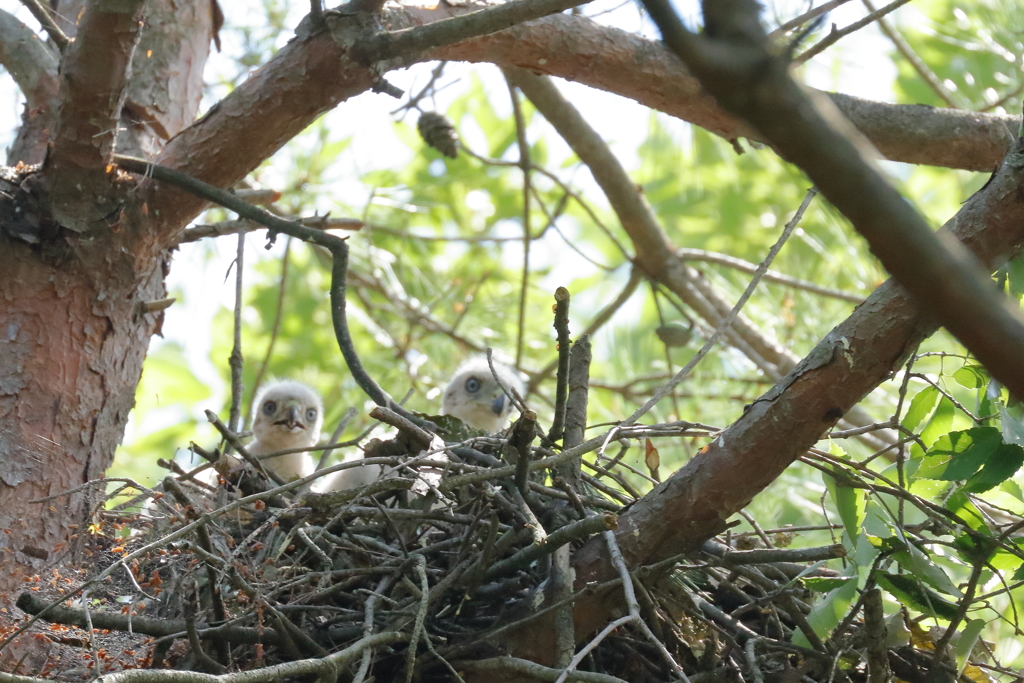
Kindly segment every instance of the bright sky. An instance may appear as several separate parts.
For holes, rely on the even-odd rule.
[[[235,238],[221,239],[183,246],[175,256],[167,288],[184,292],[184,299],[168,309],[163,327],[165,339],[153,338],[154,346],[171,340],[182,345],[194,373],[214,390],[211,399],[192,410],[222,409],[227,389],[209,357],[211,321],[221,306],[233,306],[233,281],[224,280],[235,254]],[[361,204],[369,191],[358,179],[369,170],[394,165],[411,153],[394,136],[391,113],[400,102],[384,95],[367,93],[345,103],[325,116],[334,140],[353,137],[352,145],[343,153],[332,192],[354,206]],[[808,85],[877,100],[891,101],[895,70],[887,56],[892,47],[873,26],[844,39],[810,63],[803,74]],[[647,134],[648,110],[634,102],[577,84],[561,82],[561,86],[611,145],[629,169],[637,166],[636,150]],[[234,74],[236,66],[231,57],[244,51],[238,32],[229,29],[243,27],[258,29],[264,14],[260,1],[246,0],[220,3],[226,15],[226,29],[221,33],[223,53],[214,53],[207,68],[207,83],[215,83]],[[0,69],[0,147],[8,147],[20,117],[23,101],[12,80]],[[501,114],[510,111],[505,86],[495,67],[452,64],[446,69],[444,83],[466,79],[474,69],[486,86],[494,85],[494,104]],[[630,31],[644,26],[636,5],[615,0],[598,0],[588,7],[587,14],[608,10],[598,20]],[[388,81],[408,92],[416,92],[427,81],[432,65],[422,65],[388,74]],[[181,407],[152,416],[145,425],[130,424],[125,438],[182,420]],[[842,27],[864,15],[862,3],[853,1],[835,10],[828,20]],[[253,235],[247,242],[246,263],[279,255],[282,239],[276,250],[264,251],[262,238]],[[0,7],[29,25],[37,26],[29,13],[17,0],[0,0]],[[808,3],[780,0],[777,15],[787,19],[806,9]],[[457,84],[437,95],[436,110],[443,111],[463,90]],[[228,91],[224,86],[210,86],[203,104],[204,111]],[[294,2],[287,24],[296,25],[309,4]],[[589,196],[598,196],[585,173],[572,178]],[[479,134],[468,128],[460,131],[471,147],[483,148]],[[551,138],[551,159],[566,157],[569,149]],[[260,175],[265,184],[272,187],[284,176],[272,169]],[[696,2],[685,0],[679,4],[685,18],[697,16]],[[685,139],[687,124],[664,116],[680,139]],[[518,246],[510,245],[508,257],[520,261]],[[581,259],[576,272],[588,271],[592,267]],[[277,157],[287,163],[287,153]],[[647,24],[646,35],[655,35]]]

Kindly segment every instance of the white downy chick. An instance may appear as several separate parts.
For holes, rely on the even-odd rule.
[[[486,356],[471,358],[459,367],[444,392],[441,415],[453,415],[470,427],[490,433],[500,432],[505,426],[514,406],[493,377]],[[525,385],[515,370],[503,364],[494,362],[495,371],[505,387],[518,393],[521,397],[525,395]]]
[[[469,360],[459,367],[445,390],[441,414],[457,417],[470,427],[491,433],[495,433],[503,429],[513,409],[512,403],[492,376],[486,357],[478,357]],[[324,492],[350,489],[365,486],[377,480],[382,474],[382,468],[376,464],[363,466],[340,471],[329,477],[317,490]],[[505,386],[516,391],[522,397],[525,393],[525,385],[516,372],[508,366],[495,362],[495,369]],[[427,470],[422,473],[422,479],[413,487],[412,493],[425,496],[430,486],[436,486],[440,479],[440,473]],[[435,437],[430,448],[442,452],[445,444],[439,437]],[[360,459],[360,454],[353,454],[344,460],[349,462]],[[441,453],[440,458],[448,457]]]
[[[339,471],[320,479],[314,486],[314,490],[322,493],[363,487],[375,481],[380,477],[382,470],[381,465],[364,465]],[[363,459],[363,454],[357,450],[344,458],[343,462],[353,462]]]
[[[307,448],[317,445],[323,422],[323,409],[321,397],[311,388],[298,382],[282,381],[270,385],[262,390],[256,403],[256,412],[251,426],[255,439],[246,448],[254,456],[295,448]],[[308,452],[298,452],[261,460],[261,464],[287,482],[311,474],[314,468],[314,461]]]

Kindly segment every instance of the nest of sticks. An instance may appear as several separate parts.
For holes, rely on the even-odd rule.
[[[793,634],[814,635],[806,620],[813,598],[797,579],[835,575],[821,561],[842,556],[842,546],[788,550],[789,533],[739,534],[707,541],[700,552],[629,571],[615,545],[616,514],[639,495],[625,475],[632,467],[621,457],[603,455],[580,470],[582,453],[597,450],[600,438],[560,452],[547,446],[528,410],[504,437],[480,436],[440,445],[436,436],[386,408],[372,414],[397,428],[393,438],[363,443],[366,460],[389,467],[385,476],[364,488],[317,494],[302,480],[279,487],[252,470],[214,487],[198,482],[195,471],[169,475],[139,514],[114,507],[98,512],[99,528],[128,524],[149,530],[117,539],[97,535],[93,542],[110,559],[96,563],[83,597],[69,608],[66,588],[24,593],[18,607],[47,621],[84,628],[95,655],[103,650],[101,629],[146,636],[147,656],[132,665],[206,672],[231,680],[232,672],[262,673],[261,681],[313,673],[323,680],[384,681],[456,681],[499,672],[501,680],[661,681],[670,680],[777,681],[858,679],[878,658],[893,659],[885,644],[872,641],[870,618],[881,618],[881,606],[864,605],[864,617],[841,625],[864,656],[831,657],[819,641],[810,647],[793,644]],[[596,591],[623,591],[628,610],[597,635],[586,634],[571,660],[555,668],[505,655],[505,637],[571,608],[573,601]],[[565,580],[565,557],[591,537],[602,534],[621,577],[607,584],[575,589]],[[623,440],[707,434],[706,429],[688,422],[624,428],[616,435]],[[913,682],[914,658],[926,656],[908,645],[900,655]]]

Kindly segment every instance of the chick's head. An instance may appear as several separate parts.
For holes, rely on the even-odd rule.
[[[316,444],[319,438],[323,422],[323,406],[319,395],[311,388],[298,382],[286,381],[270,385],[261,392],[257,401],[252,427],[255,440],[251,448],[257,454],[293,448],[310,447]]]

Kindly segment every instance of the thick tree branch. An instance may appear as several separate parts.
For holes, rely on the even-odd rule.
[[[378,76],[368,68],[346,58],[346,50],[325,32],[292,41],[200,120],[169,142],[160,160],[162,164],[179,169],[219,187],[230,187],[322,114],[347,99],[370,89]],[[618,94],[700,126],[723,137],[756,136],[752,130],[722,110],[708,97],[678,59],[660,44],[617,29],[601,26],[583,17],[559,14],[528,22],[500,32],[423,53],[401,63],[435,59],[493,63],[547,73]],[[915,106],[881,104],[835,94],[833,101],[889,159],[975,170],[990,170],[1000,161],[1017,125],[1010,117]],[[204,202],[177,191],[151,200],[150,210],[158,210],[166,243],[172,243],[181,227],[203,209]],[[468,10],[444,5],[435,10],[400,9],[386,14],[386,23],[395,30],[434,22]]]
[[[750,406],[744,415],[682,468],[620,516],[616,535],[629,566],[638,566],[695,549],[706,539],[725,528],[727,519],[779,476],[783,470],[815,443],[836,419],[894,372],[923,339],[936,330],[935,322],[923,315],[909,294],[891,279],[876,290],[852,315],[824,338],[799,366]],[[1017,144],[990,183],[968,200],[941,231],[957,237],[991,270],[1018,253],[1024,245],[1024,204],[1016,200],[1024,177],[1024,145]],[[574,557],[578,586],[615,577],[601,542],[590,542]],[[600,626],[617,598],[612,595],[579,603],[576,613],[577,634],[585,634]]]
[[[8,154],[8,165],[16,165],[18,161],[37,163],[42,160],[41,156],[35,157],[24,153],[28,149],[40,149],[45,143],[58,104],[58,55],[33,31],[10,13],[0,10],[0,63],[11,75],[27,101],[17,140]]]
[[[726,6],[705,4],[705,34],[690,34],[666,0],[644,0],[649,11],[662,32],[666,44],[688,64],[723,106],[750,121],[783,155],[806,172],[829,201],[849,219],[890,273],[920,300],[922,307],[953,333],[1017,398],[1024,398],[1024,324],[965,247],[947,233],[936,236],[922,216],[864,157],[864,145],[858,136],[822,97],[816,104],[791,78],[787,61],[769,50],[767,39],[758,24],[758,6],[746,0],[735,0]]]
[[[438,59],[496,63],[503,66],[519,66],[533,72],[556,76],[620,95],[699,126],[726,139],[745,137],[763,141],[750,127],[717,106],[679,59],[659,44],[627,32],[600,25],[580,16],[561,15],[545,18],[485,37],[432,51],[426,56]],[[829,94],[834,103],[886,158],[897,161],[988,172],[999,163],[1018,126],[1014,117],[924,106],[879,103],[839,94]]]
[[[120,114],[128,82],[130,61],[141,29],[139,16],[144,0],[104,0],[88,4],[79,23],[76,39],[68,48],[62,67],[60,86],[61,107],[58,113],[47,168],[52,190],[52,211],[55,219],[70,230],[85,231],[115,211],[107,165],[115,144]]]
[[[26,98],[26,106],[34,108],[51,105],[57,93],[58,55],[33,31],[10,13],[0,10],[0,63],[11,75]]]

